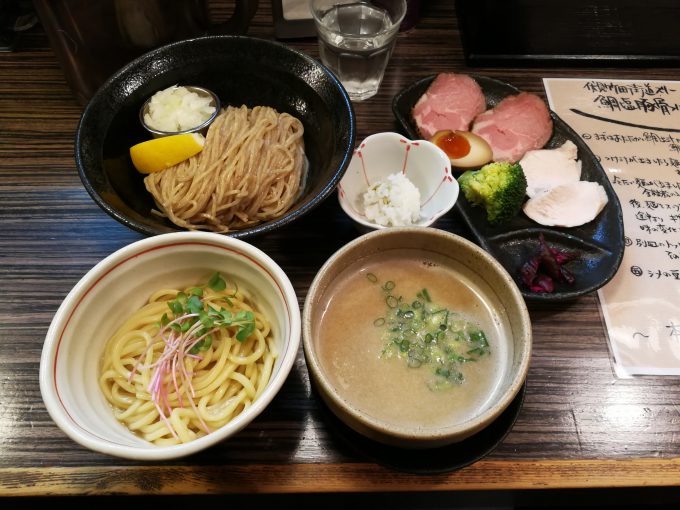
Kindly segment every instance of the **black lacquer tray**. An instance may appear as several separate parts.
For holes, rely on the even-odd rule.
[[[526,382],[512,401],[499,417],[478,433],[460,442],[438,448],[422,449],[405,449],[379,443],[360,434],[341,421],[326,405],[316,392],[325,421],[335,435],[359,455],[367,458],[379,464],[398,471],[424,475],[443,473],[458,470],[484,458],[495,450],[503,441],[514,425],[520,413],[526,392]]]

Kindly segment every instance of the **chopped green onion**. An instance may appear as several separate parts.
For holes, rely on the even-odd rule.
[[[480,345],[484,347],[488,346],[488,342],[485,335],[482,331],[475,331],[470,333],[470,339],[471,341],[480,343]]]
[[[366,278],[373,283],[376,283],[378,280],[377,276],[374,274],[369,272],[369,273],[366,274]]]
[[[435,370],[436,375],[438,375],[447,378],[450,376],[450,372],[448,369],[444,369],[439,367]]]
[[[434,378],[427,381],[427,386],[435,392],[463,383],[465,375],[458,369],[464,364],[477,361],[483,356],[490,353],[488,341],[484,333],[457,313],[434,303],[427,288],[423,288],[418,292],[415,300],[407,301],[402,297],[391,293],[397,287],[394,281],[389,280],[381,286],[387,308],[385,316],[374,320],[374,326],[387,326],[382,334],[385,343],[381,356],[387,358],[396,356],[401,359],[411,368],[428,367]],[[366,277],[373,282],[372,276],[379,280],[372,272]]]
[[[429,293],[426,288],[423,288],[417,295],[417,296],[427,302],[431,302],[431,299]]]
[[[422,363],[419,359],[410,357],[408,359],[407,365],[412,368],[419,368],[422,364]]]

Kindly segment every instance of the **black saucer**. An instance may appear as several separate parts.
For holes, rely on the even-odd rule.
[[[376,442],[356,432],[334,415],[321,398],[317,399],[326,423],[335,435],[360,456],[364,456],[377,463],[396,470],[416,474],[438,474],[456,470],[474,463],[489,454],[501,443],[512,428],[520,412],[524,399],[526,388],[526,382],[521,388],[516,397],[500,416],[488,426],[473,436],[461,442],[439,448],[425,449],[404,449]]]

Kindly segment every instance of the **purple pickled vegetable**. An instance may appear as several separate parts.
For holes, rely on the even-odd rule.
[[[561,276],[560,265],[555,258],[549,247],[545,241],[543,236],[541,233],[540,240],[540,246],[539,259],[540,257],[539,269],[542,267],[547,274],[549,276],[555,280],[560,280]]]
[[[524,263],[520,271],[522,278],[523,282],[529,287],[531,287],[538,271],[539,265],[539,257],[533,257],[533,258]]]
[[[523,264],[520,270],[523,283],[533,292],[545,292],[550,293],[554,292],[555,286],[555,282],[564,282],[571,285],[575,279],[574,274],[562,265],[578,257],[578,252],[568,252],[560,251],[548,245],[541,233],[539,237],[540,246],[537,254]]]
[[[554,292],[555,287],[553,279],[546,275],[542,274],[538,274],[534,279],[533,283],[530,288],[533,292],[545,292],[550,293]]]
[[[568,268],[561,267],[561,271],[562,281],[564,281],[569,284],[574,284],[572,283],[576,280],[572,272],[567,269]]]

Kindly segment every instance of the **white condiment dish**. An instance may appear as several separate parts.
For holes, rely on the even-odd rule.
[[[385,132],[369,136],[356,148],[349,166],[338,187],[338,196],[341,207],[355,223],[360,231],[364,232],[388,227],[369,220],[364,213],[363,196],[369,187],[393,174],[401,172],[417,187],[420,193],[421,212],[420,217],[412,226],[430,226],[453,207],[459,194],[459,186],[452,174],[450,160],[443,151],[433,144],[424,140],[411,140],[397,133]]]
[[[246,426],[264,410],[281,388],[291,369],[299,348],[301,325],[299,304],[291,283],[281,268],[262,251],[243,241],[217,234],[197,232],[184,232],[160,235],[135,242],[118,250],[94,266],[71,290],[55,314],[45,339],[40,366],[40,385],[42,396],[50,416],[63,431],[76,442],[95,451],[129,459],[155,461],[177,458],[192,454],[211,446],[235,434]],[[99,387],[99,367],[106,342],[123,321],[146,302],[152,292],[162,288],[184,288],[204,282],[216,271],[231,276],[240,283],[240,288],[270,320],[279,353],[268,385],[252,405],[224,426],[192,442],[170,446],[157,446],[136,435],[118,421]]]
[[[215,108],[214,112],[203,122],[186,130],[169,132],[155,129],[148,125],[145,120],[145,116],[149,110],[149,105],[153,97],[149,97],[144,103],[139,113],[139,118],[142,125],[154,138],[182,134],[195,133],[199,133],[205,136],[210,126],[220,113],[220,101],[218,96],[212,91],[202,87],[194,86],[185,86],[186,89],[197,94],[201,97],[211,98],[210,106]]]

